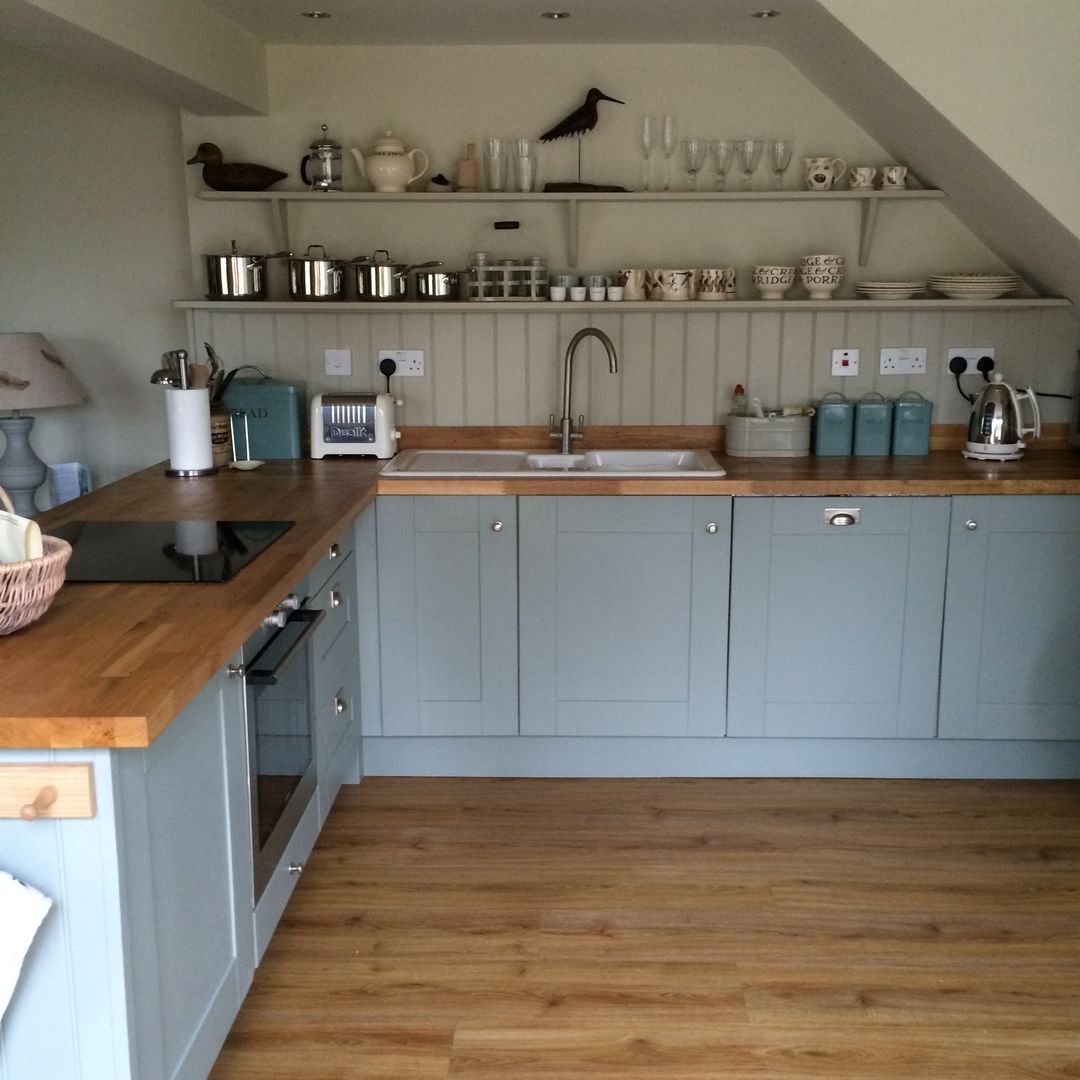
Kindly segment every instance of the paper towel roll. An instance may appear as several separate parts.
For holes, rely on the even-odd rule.
[[[209,391],[205,389],[170,389],[166,389],[166,412],[171,473],[182,473],[214,471],[210,431]]]

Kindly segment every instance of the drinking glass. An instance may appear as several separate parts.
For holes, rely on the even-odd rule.
[[[650,157],[655,147],[656,129],[655,119],[651,116],[645,114],[642,118],[641,127],[641,148],[643,159],[643,182],[642,191],[650,191]]]
[[[773,190],[781,190],[784,172],[789,165],[792,153],[792,141],[785,139],[773,139],[768,142],[773,172]]]
[[[665,115],[662,120],[661,137],[661,144],[665,159],[665,178],[664,191],[670,191],[671,167],[671,157],[677,145],[677,131],[676,118],[672,115]]]
[[[734,153],[734,142],[730,140],[714,140],[711,145],[714,160],[716,179],[716,187],[718,191],[726,191],[726,174],[731,165]]]
[[[693,138],[682,141],[682,146],[688,177],[688,190],[695,191],[697,183],[697,175],[704,163],[707,147],[706,141],[701,139]]]
[[[743,139],[736,142],[735,147],[743,173],[743,190],[751,190],[753,173],[757,166],[763,149],[764,144],[762,140],[748,139]]]
[[[536,140],[525,138],[518,138],[513,141],[513,168],[514,184],[517,191],[522,192],[530,192],[534,190],[536,177],[537,161],[537,147]]]
[[[486,189],[490,191],[504,191],[506,186],[507,167],[509,148],[506,140],[495,137],[485,139],[484,146],[484,170]]]

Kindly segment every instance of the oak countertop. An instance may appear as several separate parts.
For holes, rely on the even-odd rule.
[[[154,584],[67,584],[42,620],[0,641],[0,748],[144,747],[150,744],[234,653],[270,609],[316,564],[326,548],[377,494],[667,494],[869,496],[873,495],[1080,494],[1080,454],[1057,450],[1030,453],[1023,461],[995,464],[967,462],[955,450],[910,458],[721,459],[729,476],[705,480],[654,480],[635,478],[377,479],[382,462],[354,458],[271,462],[252,472],[225,470],[213,477],[183,480],[165,478],[161,465],[143,471],[40,516],[44,532],[68,520],[287,519],[297,523],[229,583],[197,587]]]

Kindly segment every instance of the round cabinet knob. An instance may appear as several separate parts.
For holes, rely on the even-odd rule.
[[[719,528],[717,523],[713,522],[709,522],[705,527],[705,530],[708,534],[713,535],[717,533]]]
[[[338,543],[334,543],[329,547],[328,556],[331,559],[337,559],[340,554],[340,549]]]
[[[972,519],[968,519],[965,523],[965,528],[969,531],[975,531],[978,527],[978,522]]]
[[[340,715],[347,709],[347,702],[339,696],[334,696],[332,707],[335,715]]]
[[[503,522],[499,521],[494,521],[491,526],[491,530],[496,533],[503,531],[504,527]]]
[[[331,608],[337,608],[341,603],[341,594],[339,589],[336,588],[331,590],[329,597],[329,604]]]
[[[244,676],[245,672],[244,665],[242,664],[237,665],[229,664],[226,669],[227,676],[230,678],[240,678]]]
[[[288,866],[288,874],[295,876],[299,876],[303,871],[304,867],[304,863],[290,863]]]

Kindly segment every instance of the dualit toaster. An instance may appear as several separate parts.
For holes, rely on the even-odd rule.
[[[310,430],[311,457],[318,460],[328,455],[369,455],[384,459],[392,458],[397,451],[398,432],[395,428],[395,402],[389,393],[343,393],[339,394],[317,394],[312,398]]]

